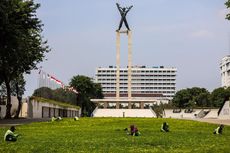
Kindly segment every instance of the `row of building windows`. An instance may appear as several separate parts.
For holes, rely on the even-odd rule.
[[[143,85],[147,86],[154,85],[175,85],[175,83],[132,83],[132,85]],[[113,82],[111,83],[109,82],[104,82],[100,84],[105,85],[114,85],[117,83]],[[120,83],[120,85],[128,85],[128,83]]]
[[[155,70],[144,70],[140,71],[136,70],[133,70],[132,73],[174,73],[177,71],[173,70],[171,71],[167,70],[169,71],[164,70],[166,71],[162,70],[164,71],[160,70],[161,71],[157,70],[159,71]],[[97,73],[116,73],[116,70],[98,70]],[[120,73],[128,73],[128,71],[126,70],[120,70]]]
[[[133,73],[132,77],[176,77],[175,73],[174,75],[134,75]],[[105,74],[107,75],[101,74],[97,74],[98,77],[116,77],[116,75],[114,74]],[[126,74],[122,75],[119,76],[121,77],[128,77],[128,75]]]
[[[230,76],[230,70],[226,71],[228,72],[224,72],[220,75],[222,76],[226,76],[224,75]]]
[[[133,90],[140,89],[164,89],[171,90],[169,89],[174,90],[175,90],[175,87],[132,87]],[[103,89],[116,89],[116,87],[105,87],[104,85]],[[120,87],[120,89],[129,89],[126,87]]]
[[[144,94],[142,93],[155,94],[163,94],[161,93],[173,94],[176,92],[174,91],[143,91],[139,92],[136,92],[140,94],[140,93]],[[110,93],[113,91],[104,91],[104,93]],[[126,93],[127,95],[127,91],[120,91],[120,93]],[[131,92],[134,94],[135,92],[136,91]],[[170,95],[164,95],[167,96],[172,96]]]
[[[149,79],[145,78],[147,79],[132,79],[132,81],[175,81],[175,79],[162,79],[164,78],[160,79]],[[116,79],[112,79],[109,78],[105,79],[98,79],[98,81],[116,81]],[[120,79],[120,81],[126,81],[129,79]]]

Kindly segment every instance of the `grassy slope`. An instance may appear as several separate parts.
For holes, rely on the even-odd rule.
[[[223,135],[213,135],[212,132],[218,125],[183,120],[165,119],[152,119],[144,118],[140,119],[136,118],[80,118],[79,122],[68,119],[64,119],[64,121],[58,122],[32,123],[28,125],[18,126],[16,132],[23,135],[14,143],[8,143],[3,141],[4,132],[8,129],[4,128],[0,128],[0,134],[2,137],[0,141],[0,152],[46,152],[58,152],[62,153],[67,152],[112,152],[116,153],[121,152],[133,152],[137,153],[142,152],[157,152],[184,153],[188,152],[195,153],[202,153],[209,152],[211,153],[230,152],[230,127],[225,127]],[[133,124],[137,125],[142,135],[138,137],[129,136],[122,130],[129,125]],[[169,123],[171,132],[167,133],[158,132],[163,121],[167,121]]]

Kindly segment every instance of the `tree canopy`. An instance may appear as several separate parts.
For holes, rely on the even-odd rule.
[[[213,106],[218,107],[222,106],[222,105],[225,101],[229,100],[230,96],[230,87],[226,88],[226,89],[222,87],[220,88],[214,89],[211,95],[210,96],[210,101],[211,101]]]
[[[225,2],[226,7],[229,9],[230,7],[230,0],[226,1],[228,2]],[[226,15],[226,19],[230,20],[230,13]]]
[[[32,1],[18,0],[1,0],[0,3],[0,56],[0,84],[4,81],[6,86],[7,92],[7,107],[6,114],[5,118],[11,118],[10,110],[11,108],[11,101],[10,97],[11,93],[10,81],[17,77],[19,75],[25,73],[30,73],[30,70],[36,68],[37,63],[42,61],[45,53],[50,51],[46,41],[43,41],[41,34],[42,30],[42,26],[41,22],[36,15],[36,11],[40,5],[36,4]]]
[[[53,90],[47,87],[42,87],[37,89],[36,89],[33,94],[33,96],[47,98],[45,99],[49,99],[62,102],[71,104],[76,105],[77,105],[77,97],[76,93],[73,92],[66,89],[67,90],[60,88]]]
[[[210,93],[204,88],[194,87],[192,88],[182,89],[176,93],[172,101],[173,105],[177,107],[183,108],[190,107],[221,107],[225,101],[229,100],[230,96],[230,87],[226,88],[223,88],[223,87],[215,89]]]
[[[73,77],[72,78],[69,84],[71,85],[69,86],[76,88],[78,92],[78,101],[77,99],[78,106],[80,106],[82,110],[83,115],[87,115],[88,116],[92,113],[95,108],[95,104],[89,100],[92,98],[103,98],[102,89],[101,85],[93,82],[92,79],[86,76],[80,75],[78,75]]]

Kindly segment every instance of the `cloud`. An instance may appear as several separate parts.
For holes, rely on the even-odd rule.
[[[211,32],[207,30],[202,29],[202,30],[195,31],[191,33],[191,36],[197,38],[209,38],[213,37],[214,34]]]

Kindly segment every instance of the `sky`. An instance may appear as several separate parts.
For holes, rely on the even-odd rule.
[[[149,67],[156,66],[177,67],[177,74],[176,89],[190,88],[196,86],[205,88],[210,91],[221,86],[220,70],[219,65],[222,58],[230,53],[230,21],[226,20],[225,16],[229,10],[227,10],[224,4],[226,0],[58,0],[35,0],[42,5],[37,11],[37,15],[44,25],[42,35],[52,50],[45,55],[44,61],[37,65],[46,72],[56,77],[67,85],[73,76],[80,75],[84,75],[94,78],[97,67],[106,67],[116,64],[116,35],[115,31],[118,27],[120,19],[120,15],[116,7],[116,2],[123,6],[134,6],[127,16],[127,20],[132,32],[132,65],[145,65]],[[26,89],[25,96],[30,96],[38,86],[38,70],[33,70],[30,75],[26,75]],[[126,67],[128,62],[127,51],[127,37],[121,37],[121,66]]]

